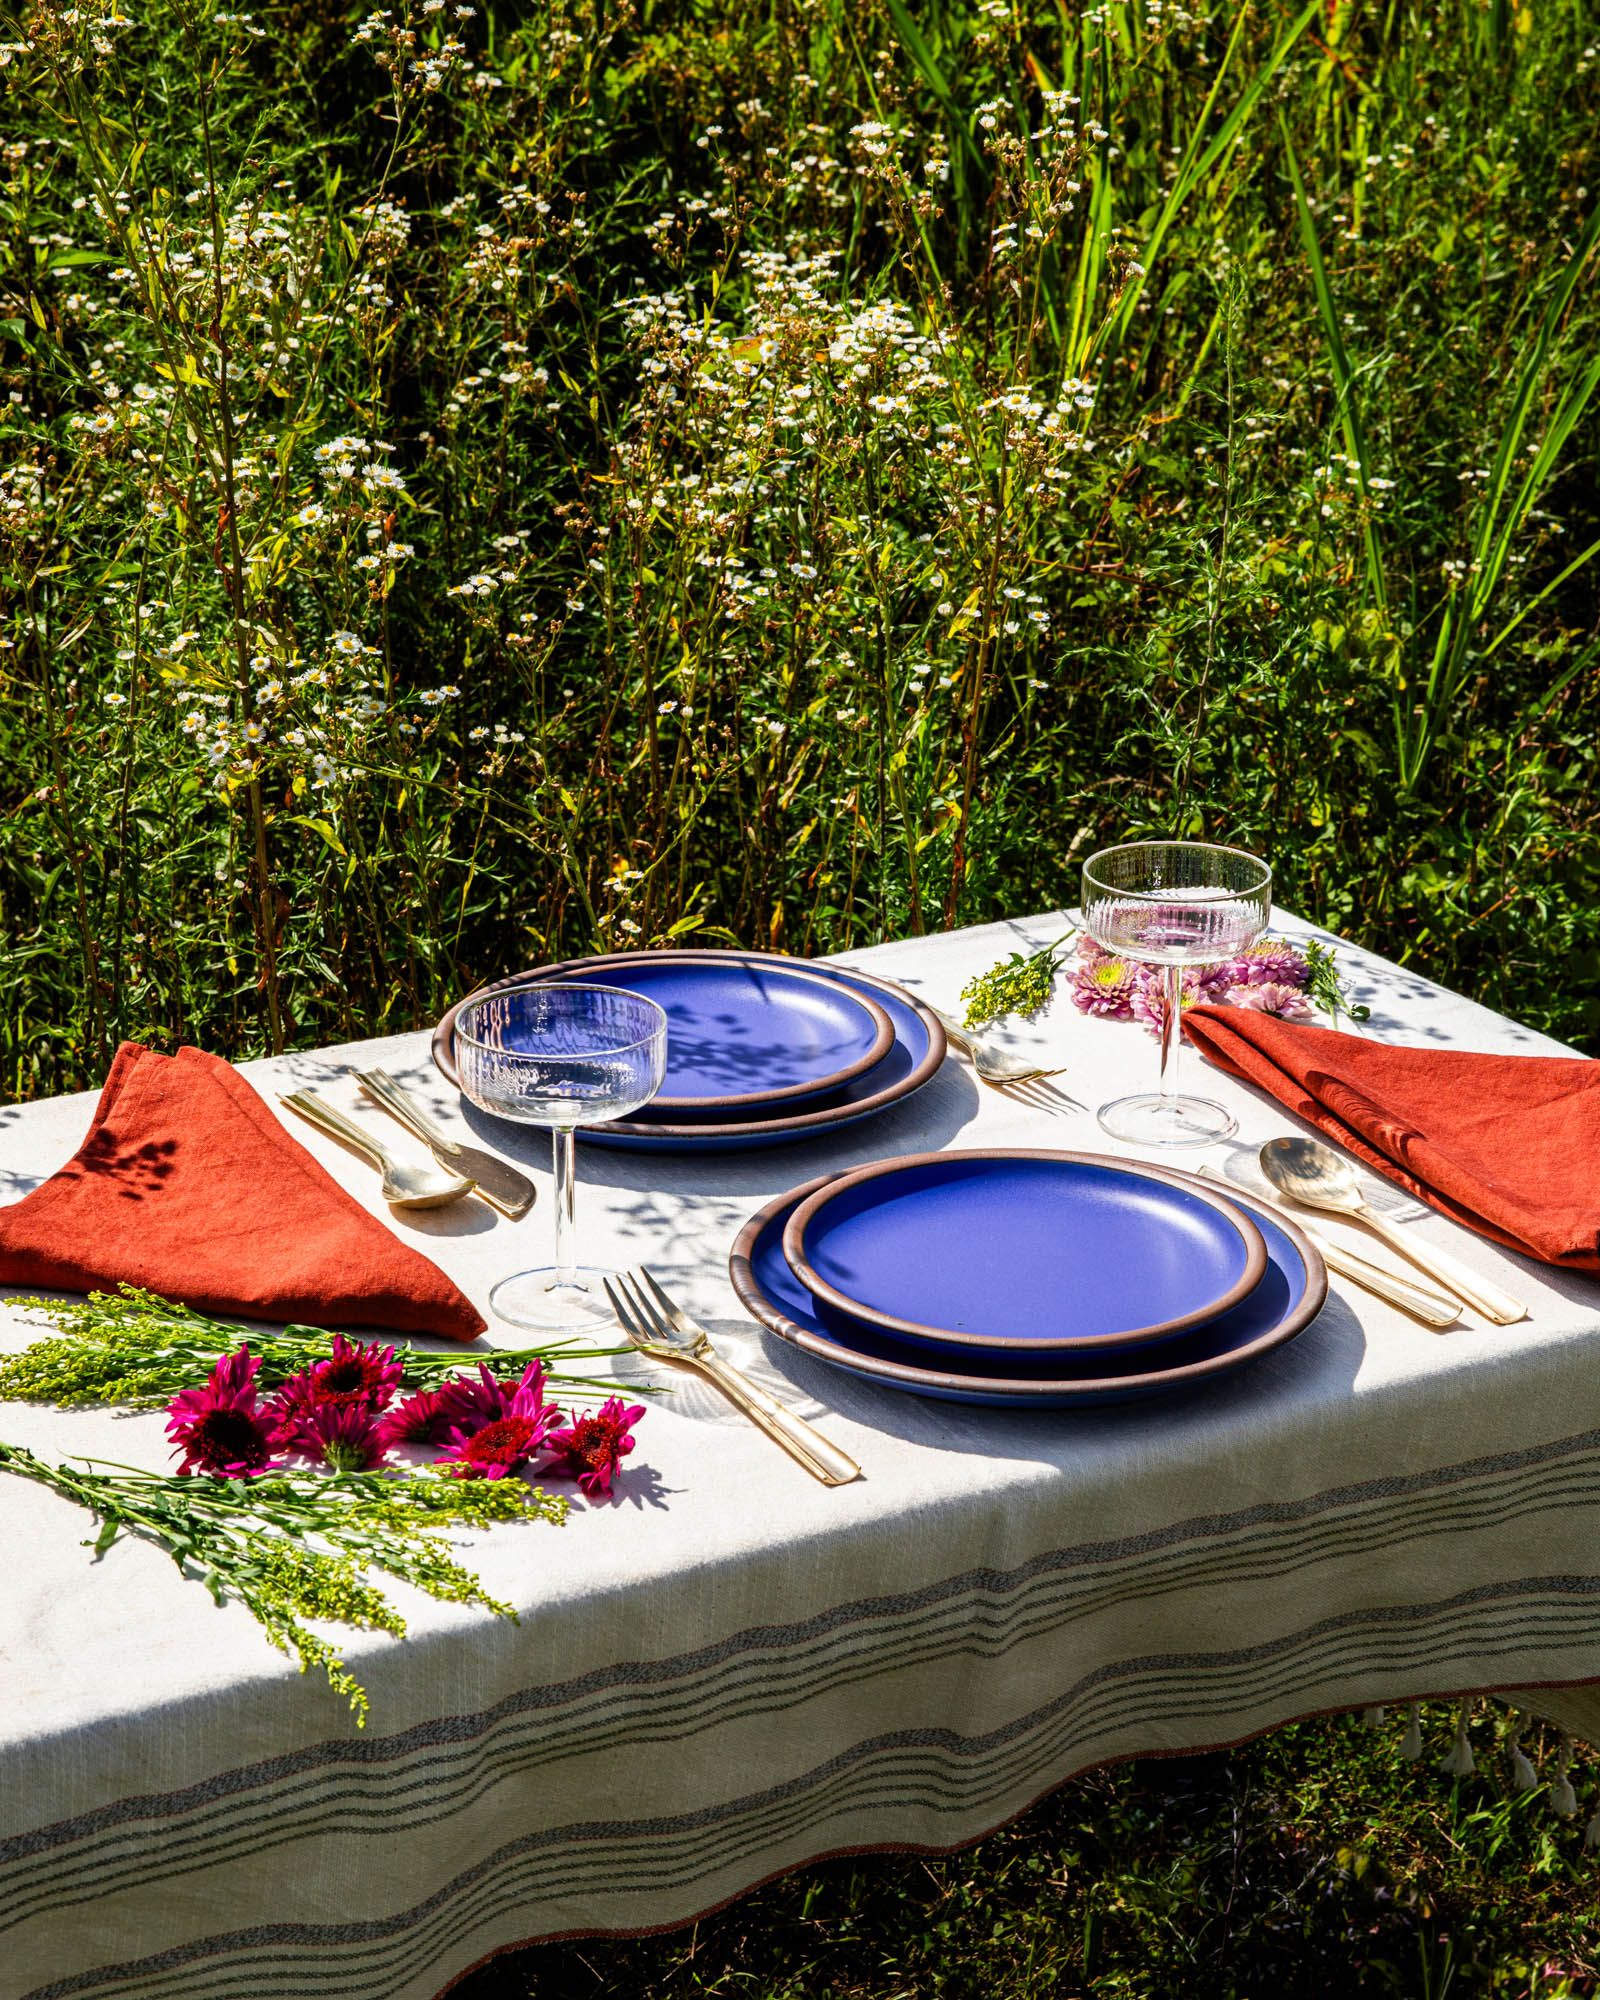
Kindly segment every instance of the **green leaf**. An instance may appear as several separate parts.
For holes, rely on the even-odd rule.
[[[331,851],[342,857],[347,857],[347,850],[338,838],[332,825],[325,819],[292,814],[286,816],[290,823],[303,827],[318,834]]]

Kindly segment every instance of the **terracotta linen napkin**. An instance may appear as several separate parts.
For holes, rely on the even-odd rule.
[[[1493,1055],[1456,1050],[1391,1046],[1309,1024],[1285,1021],[1250,1010],[1197,1005],[1182,1017],[1186,1036],[1219,1068],[1264,1090],[1351,1154],[1403,1189],[1494,1242],[1548,1263],[1579,1271],[1600,1272],[1600,1064],[1585,1058]]]
[[[202,1310],[239,1313],[266,1320],[371,1327],[472,1339],[486,1327],[475,1307],[445,1274],[360,1205],[289,1135],[249,1084],[227,1063],[189,1046],[168,1058],[131,1041],[119,1047],[82,1146],[67,1166],[15,1204],[0,1209],[0,1285],[86,1292],[128,1282]]]

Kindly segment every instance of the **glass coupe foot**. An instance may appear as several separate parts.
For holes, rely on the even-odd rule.
[[[583,1266],[564,1281],[552,1266],[518,1274],[500,1282],[490,1294],[490,1308],[498,1318],[514,1326],[540,1333],[617,1333],[617,1322],[604,1289],[603,1279],[610,1274]]]
[[[1168,1148],[1198,1148],[1226,1139],[1237,1130],[1236,1120],[1218,1103],[1188,1095],[1170,1096],[1151,1093],[1124,1097],[1102,1106],[1097,1115],[1100,1126],[1111,1136],[1135,1145]]]

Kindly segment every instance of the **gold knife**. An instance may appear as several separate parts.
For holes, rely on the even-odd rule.
[[[1287,1216],[1312,1241],[1330,1268],[1430,1326],[1442,1330],[1460,1323],[1459,1302],[1433,1291],[1388,1268],[1368,1261],[1308,1225],[1303,1214],[1276,1200],[1272,1195],[1254,1188],[1241,1187],[1226,1176],[1202,1164],[1196,1172],[1225,1191],[1233,1191]]]
[[[437,1125],[421,1105],[384,1070],[376,1069],[358,1073],[358,1082],[369,1096],[429,1147],[438,1163],[470,1179],[482,1198],[514,1221],[527,1213],[536,1199],[536,1184],[525,1174],[497,1156],[479,1148],[459,1143]]]

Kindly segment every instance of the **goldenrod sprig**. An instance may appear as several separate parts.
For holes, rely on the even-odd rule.
[[[1048,1000],[1063,953],[1077,933],[1073,930],[1043,949],[1028,954],[1017,952],[968,982],[960,996],[966,1007],[963,1025],[972,1030],[1006,1014],[1028,1017],[1038,1012]]]
[[[447,1602],[476,1603],[515,1620],[514,1608],[488,1595],[475,1575],[452,1556],[441,1530],[519,1520],[565,1521],[568,1503],[520,1480],[457,1480],[426,1471],[394,1475],[279,1472],[251,1480],[161,1474],[95,1460],[53,1465],[25,1449],[0,1442],[0,1468],[34,1480],[89,1510],[101,1525],[92,1545],[98,1558],[125,1532],[163,1547],[185,1575],[199,1576],[219,1603],[235,1598],[250,1611],[274,1645],[298,1658],[302,1672],[318,1666],[364,1726],[369,1698],[334,1646],[301,1622],[314,1617],[403,1636],[405,1621],[366,1573],[380,1570]]]
[[[246,1342],[261,1364],[256,1381],[265,1392],[332,1351],[333,1334],[311,1326],[291,1325],[278,1332],[215,1319],[126,1284],[116,1293],[92,1293],[83,1301],[28,1299],[19,1304],[54,1323],[59,1332],[0,1360],[0,1400],[46,1402],[65,1407],[117,1404],[134,1409],[164,1407],[174,1395],[204,1379],[216,1361]],[[537,1349],[431,1351],[400,1342],[395,1349],[403,1367],[402,1386],[409,1390],[426,1387],[485,1358],[500,1374],[517,1375],[535,1358],[544,1363],[549,1380],[599,1389],[612,1386],[570,1371],[572,1365],[626,1350],[560,1343]]]

